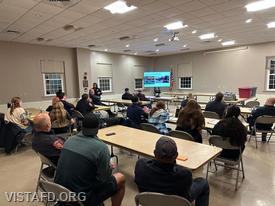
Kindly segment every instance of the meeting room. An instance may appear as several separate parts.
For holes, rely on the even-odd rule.
[[[275,35],[275,0],[0,0],[0,200],[0,206],[196,206],[275,206]]]

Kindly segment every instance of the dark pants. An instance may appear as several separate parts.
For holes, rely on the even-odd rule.
[[[195,200],[195,206],[208,206],[209,204],[209,186],[207,180],[203,178],[197,178],[193,180],[193,183],[190,189],[191,201]]]

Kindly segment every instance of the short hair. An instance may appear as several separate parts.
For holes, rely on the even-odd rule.
[[[133,96],[132,99],[131,97],[132,103],[137,103],[139,100],[137,96]]]
[[[56,93],[56,95],[59,99],[63,99],[65,95],[64,91],[63,93],[62,90],[58,90]]]
[[[83,95],[82,93],[82,98],[83,100],[87,100],[89,96],[87,95],[89,94],[84,93]]]
[[[128,92],[129,90],[129,88],[125,88],[125,92]]]
[[[44,112],[45,113],[40,113],[35,116],[33,120],[34,129],[37,131],[45,131],[46,125],[47,127],[49,123],[50,124],[49,127],[51,127],[51,123],[50,118],[48,113]]]
[[[239,107],[235,105],[231,105],[233,106],[228,107],[225,117],[226,118],[228,118],[233,117],[238,118],[241,112]]]
[[[215,100],[221,102],[224,96],[223,93],[219,92],[215,95]]]

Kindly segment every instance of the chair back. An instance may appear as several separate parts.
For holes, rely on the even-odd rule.
[[[208,111],[204,111],[203,114],[205,118],[220,119],[220,116],[215,112]]]
[[[245,107],[253,108],[256,107],[260,106],[260,102],[258,101],[248,101],[245,105]]]
[[[190,141],[194,141],[194,139],[189,133],[182,131],[176,130],[172,130],[169,132],[169,136],[175,137],[181,139],[182,139]]]
[[[158,133],[159,135],[160,131],[153,125],[148,123],[141,123],[140,125],[141,129],[147,131],[155,133]]]
[[[83,119],[84,119],[84,117],[81,112],[80,112],[77,110],[73,110],[72,114],[72,118]]]
[[[219,147],[223,149],[232,150],[239,150],[240,148],[240,146],[233,146],[230,142],[230,138],[226,137],[224,137],[217,135],[213,135],[209,137],[209,144],[214,146]]]
[[[142,192],[144,193],[137,194],[135,198],[136,206],[142,205],[143,206],[169,206],[167,205],[176,206],[191,206],[190,202],[186,199],[185,198],[174,195],[167,195],[159,193],[149,192]]]
[[[263,116],[259,116],[256,120],[255,123],[264,124],[274,124],[275,122],[275,116],[261,115]]]
[[[78,202],[79,205],[82,206],[83,204],[77,200],[75,196],[74,196],[70,190],[58,184],[52,182],[41,180],[39,182],[39,186],[46,192],[50,192],[54,194],[55,200],[57,201],[59,197],[66,197],[66,202]]]
[[[45,165],[51,166],[55,168],[56,170],[56,165],[52,163],[52,161],[43,155],[39,153],[37,153],[39,156],[42,164]]]

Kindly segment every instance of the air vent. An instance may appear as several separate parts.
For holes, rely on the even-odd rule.
[[[154,45],[157,47],[165,46],[165,44],[163,43],[159,43]]]
[[[87,46],[90,48],[93,48],[97,46],[92,44]]]
[[[15,30],[8,30],[5,32],[15,34],[20,34],[20,32]]]
[[[122,51],[124,52],[131,52],[131,50],[127,49],[125,50]]]
[[[205,40],[200,43],[211,43],[213,41],[209,40]]]
[[[44,38],[40,37],[39,36],[36,40],[39,42],[44,41]]]
[[[149,50],[145,51],[145,53],[152,53],[156,52],[152,50]]]

